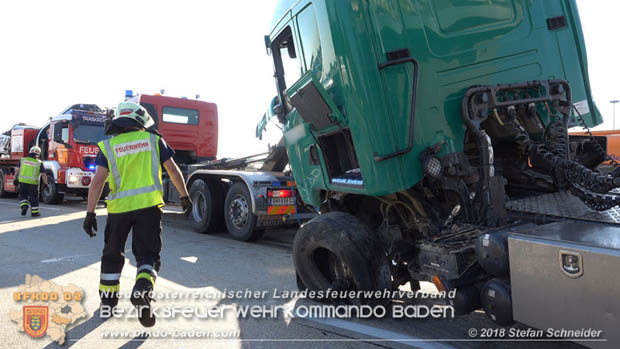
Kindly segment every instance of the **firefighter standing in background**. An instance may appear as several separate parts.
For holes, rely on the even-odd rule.
[[[180,195],[183,208],[187,216],[192,207],[182,174],[173,159],[174,152],[158,134],[145,131],[154,123],[146,110],[141,106],[133,102],[121,102],[106,126],[106,134],[116,136],[98,143],[100,150],[96,159],[97,169],[89,191],[87,214],[83,225],[86,232],[93,238],[97,229],[95,209],[107,177],[110,188],[107,203],[108,216],[104,236],[105,243],[102,256],[99,292],[102,306],[110,310],[117,306],[120,287],[120,278],[125,258],[124,251],[128,233],[132,230],[132,251],[136,259],[137,269],[136,281],[131,294],[130,302],[138,308],[138,317],[142,326],[149,327],[155,325],[155,317],[150,308],[151,297],[155,281],[160,268],[161,234],[161,209],[163,205],[162,164]]]
[[[19,185],[19,203],[21,210],[21,215],[25,216],[30,206],[31,210],[31,216],[34,217],[40,216],[38,199],[39,189],[39,178],[41,173],[45,174],[42,177],[44,184],[47,185],[47,178],[43,164],[39,159],[42,150],[37,146],[32,146],[29,151],[29,156],[21,158],[18,173],[15,177],[14,185]]]

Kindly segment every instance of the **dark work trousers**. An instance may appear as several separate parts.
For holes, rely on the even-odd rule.
[[[34,214],[39,213],[38,189],[38,185],[29,184],[25,183],[19,183],[19,202],[20,208],[29,205],[31,209],[31,213]]]
[[[160,253],[162,245],[161,232],[161,209],[156,206],[124,213],[108,214],[104,237],[105,243],[101,260],[101,271],[99,292],[103,303],[112,306],[116,305],[120,284],[120,278],[125,259],[125,246],[130,230],[132,231],[132,251],[136,259],[137,267],[137,276],[149,278],[154,284],[160,265]]]

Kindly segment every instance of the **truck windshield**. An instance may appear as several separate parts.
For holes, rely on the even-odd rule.
[[[104,135],[104,129],[103,125],[81,124],[77,126],[74,126],[73,133],[73,137],[75,142],[80,143],[84,143],[95,144],[100,141],[111,137]]]

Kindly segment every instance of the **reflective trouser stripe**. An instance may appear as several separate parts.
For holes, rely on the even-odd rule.
[[[19,205],[21,206],[19,207],[27,206],[29,205],[29,201],[27,200],[22,200],[23,201],[20,201]]]
[[[157,136],[153,134],[149,135],[151,150],[152,173],[154,184],[152,185],[134,189],[111,193],[108,195],[108,200],[118,199],[156,191],[163,191],[162,185],[159,181],[159,173],[160,167],[159,160]],[[109,162],[110,168],[115,186],[115,190],[119,190],[121,185],[121,177],[113,150],[109,139],[103,141],[104,148]]]
[[[146,272],[150,273],[155,279],[157,277],[157,273],[154,269],[153,266],[146,264],[142,265],[137,268],[137,273],[139,274],[142,272]]]
[[[155,281],[152,275],[146,272],[140,272],[136,277],[136,281],[142,278],[144,278],[148,280],[154,285]]]
[[[114,285],[106,285],[100,284],[99,287],[99,291],[106,292],[119,292],[120,290],[120,284]]]
[[[101,273],[100,275],[100,279],[102,280],[109,281],[116,281],[120,279],[120,273]]]
[[[31,212],[33,213],[37,213],[39,212],[39,208],[37,207],[31,207]]]

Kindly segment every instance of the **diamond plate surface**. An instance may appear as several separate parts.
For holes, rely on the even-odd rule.
[[[574,196],[567,191],[562,191],[528,198],[509,201],[506,204],[506,208],[511,211],[562,218],[616,224],[620,224],[620,207],[615,207],[605,211],[594,211],[590,209],[578,198]]]

